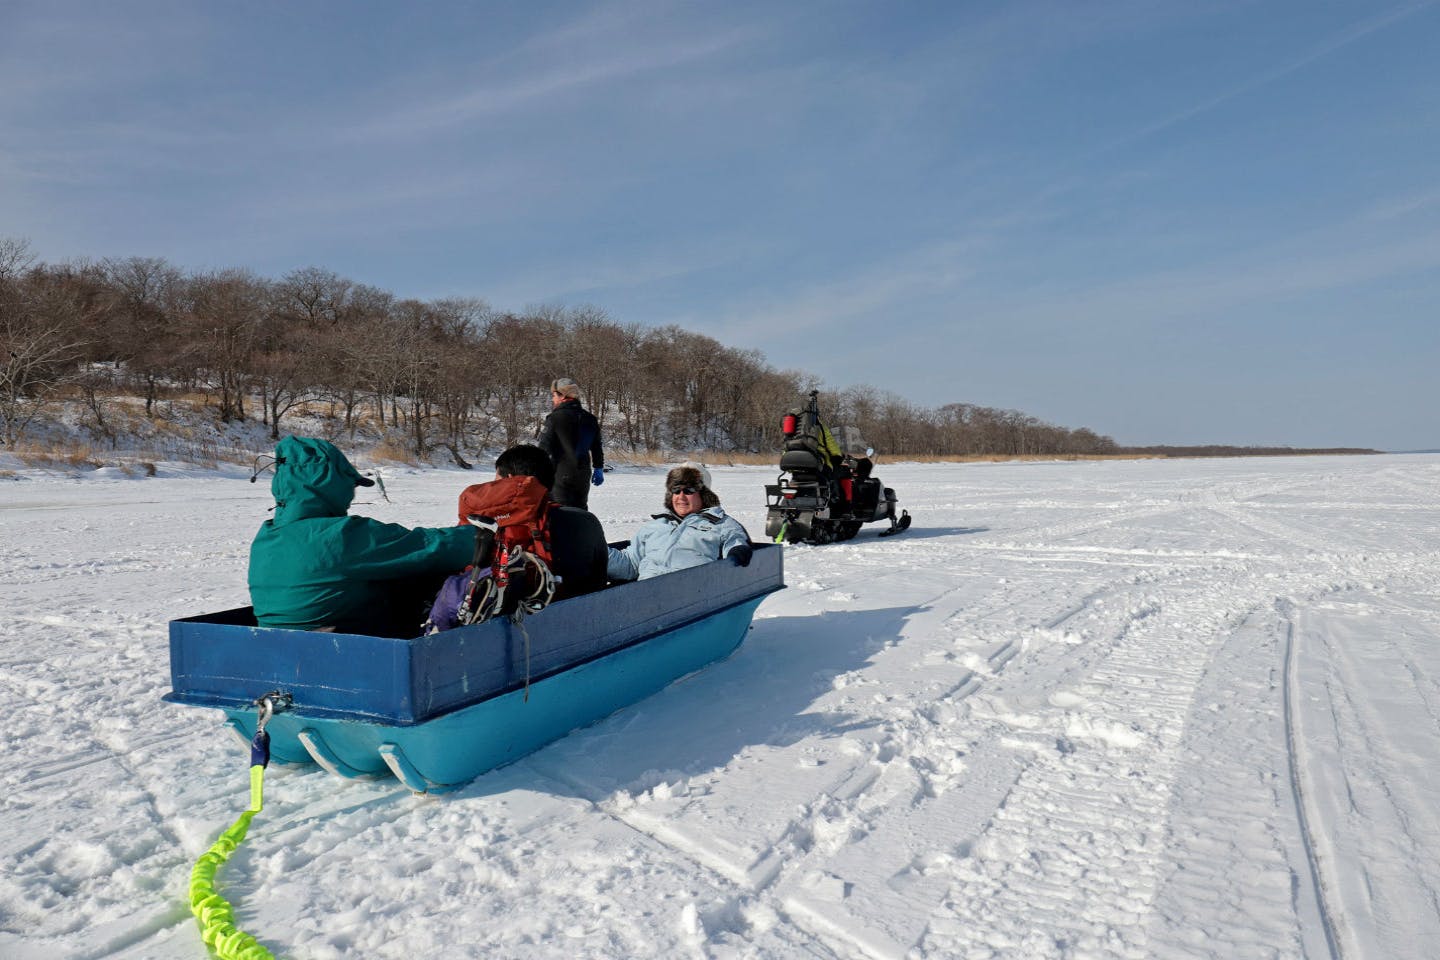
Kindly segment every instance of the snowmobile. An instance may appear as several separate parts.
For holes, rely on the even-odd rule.
[[[776,542],[821,544],[852,539],[865,523],[888,520],[890,525],[879,536],[890,536],[909,528],[911,521],[908,511],[898,510],[896,494],[871,475],[873,448],[865,447],[862,455],[854,455],[859,435],[851,428],[840,428],[845,442],[839,445],[818,417],[817,391],[810,391],[807,405],[788,412],[781,423],[786,440],[779,464],[781,472],[775,484],[766,485],[767,504],[766,535]],[[841,449],[838,460],[828,450]]]

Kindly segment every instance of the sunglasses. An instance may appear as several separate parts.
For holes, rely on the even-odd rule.
[[[700,492],[698,487],[686,485],[677,485],[671,487],[669,492],[673,495],[694,495]]]

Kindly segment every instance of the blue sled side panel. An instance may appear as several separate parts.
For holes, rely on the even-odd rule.
[[[417,716],[431,718],[486,697],[515,690],[541,679],[635,643],[640,643],[735,605],[764,596],[783,587],[780,548],[757,546],[751,564],[744,569],[722,560],[643,581],[613,585],[604,590],[561,601],[525,620],[523,631],[504,618],[440,633],[415,640],[411,697]]]
[[[528,690],[516,689],[420,724],[401,726],[344,719],[306,718],[289,712],[276,715],[268,725],[273,749],[287,756],[304,755],[308,748],[330,771],[353,777],[394,774],[413,790],[438,793],[462,784],[491,769],[518,759],[561,737],[655,693],[677,679],[730,655],[742,642],[761,597],[756,597],[663,633],[643,643],[633,644],[532,683]],[[232,723],[253,736],[256,715],[252,709],[226,709]]]

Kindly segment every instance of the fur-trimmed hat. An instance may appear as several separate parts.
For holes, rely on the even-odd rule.
[[[569,399],[577,399],[580,395],[580,390],[579,386],[573,379],[566,377],[556,378],[552,383],[552,392]]]
[[[668,513],[672,508],[670,489],[676,484],[696,486],[700,489],[703,509],[720,505],[720,498],[710,487],[711,478],[708,469],[701,463],[694,461],[688,461],[673,468],[667,473],[665,483],[664,508]]]

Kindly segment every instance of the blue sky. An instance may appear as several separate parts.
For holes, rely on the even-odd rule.
[[[1133,442],[1440,447],[1440,4],[1360,2],[1083,2],[667,3],[79,3],[0,0],[0,237],[25,237],[42,260],[159,255],[188,270],[243,266],[272,277],[313,265],[411,297],[476,296],[503,310],[543,304],[597,304],[619,322],[681,325],[841,386],[865,382],[930,407],[958,401],[1008,408]]]

